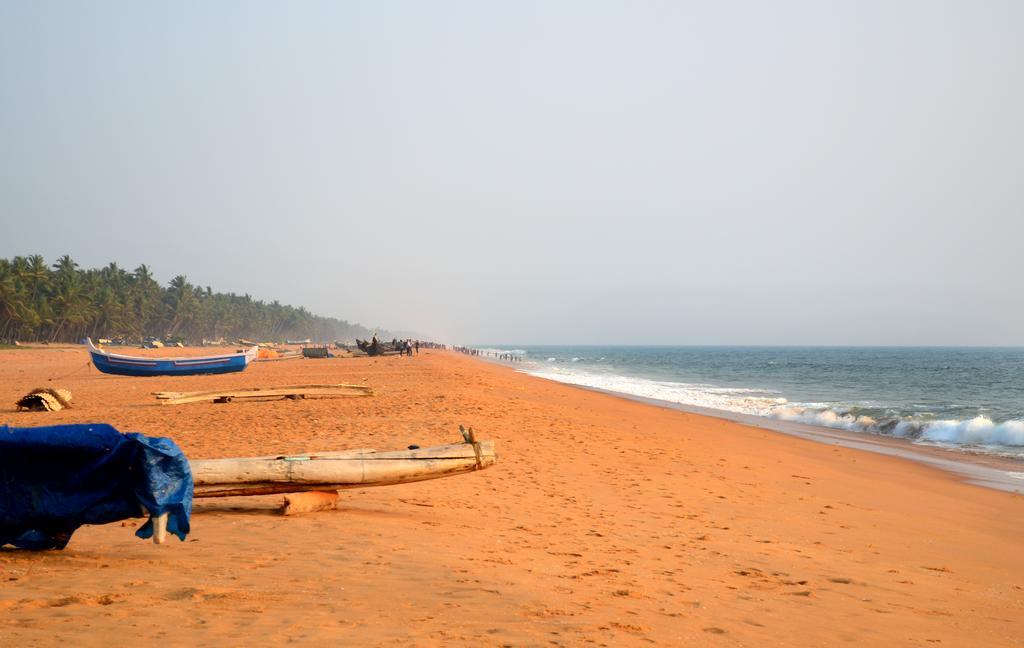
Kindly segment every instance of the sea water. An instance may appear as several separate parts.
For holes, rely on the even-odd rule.
[[[483,352],[513,354],[522,361],[514,365],[529,373],[557,381],[689,406],[722,410],[857,432],[903,438],[914,443],[1024,459],[1024,348],[708,347],[622,346],[526,346],[496,345],[480,348]]]

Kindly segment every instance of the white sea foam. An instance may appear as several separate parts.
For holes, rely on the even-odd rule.
[[[966,420],[878,419],[852,413],[843,408],[825,403],[790,403],[779,394],[767,390],[744,388],[729,388],[709,385],[656,380],[593,372],[548,364],[534,366],[529,373],[562,382],[679,404],[760,416],[843,430],[881,434],[927,443],[961,446],[985,446],[1024,447],[1024,420],[1012,420],[996,423],[983,415]]]
[[[817,408],[805,406],[789,406],[772,408],[759,414],[783,420],[794,421],[826,427],[859,431],[868,429],[877,425],[877,421],[867,416],[859,416],[834,410],[830,408]]]
[[[979,416],[966,421],[944,420],[931,422],[925,425],[920,438],[930,441],[959,444],[982,445],[1024,446],[1024,421],[1018,420],[1012,420],[997,424],[987,417]]]
[[[547,366],[531,371],[534,375],[562,382],[595,388],[642,397],[688,405],[756,414],[762,413],[766,409],[785,403],[785,399],[780,399],[763,390],[722,388],[705,385],[637,378],[610,374],[599,374]]]

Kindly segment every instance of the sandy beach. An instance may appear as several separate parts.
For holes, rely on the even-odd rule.
[[[554,383],[458,354],[423,350],[418,356],[258,362],[241,374],[173,379],[105,376],[88,365],[82,346],[0,350],[0,423],[21,427],[76,422],[105,422],[127,431],[172,437],[191,459],[368,447],[384,450],[456,442],[460,423],[497,442],[499,463],[486,471],[431,482],[343,492],[339,510],[284,517],[276,512],[281,496],[196,501],[188,541],[157,546],[133,537],[138,521],[80,529],[64,552],[0,551],[0,644],[96,646],[143,638],[166,644],[431,645],[549,645],[1024,646],[1024,498],[965,483],[948,473],[906,460],[803,439]],[[372,385],[373,398],[160,406],[150,392],[337,382]],[[74,408],[56,413],[14,412],[14,400],[39,386],[71,389]]]

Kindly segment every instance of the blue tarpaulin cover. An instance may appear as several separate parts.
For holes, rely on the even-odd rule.
[[[77,528],[85,524],[102,524],[143,515],[141,506],[154,516],[168,512],[168,531],[183,540],[188,532],[193,486],[188,460],[172,440],[133,433],[122,434],[108,424],[75,424],[21,429],[0,425],[0,547],[8,544],[27,549],[63,549]],[[142,538],[152,537],[153,529],[150,520],[135,533]]]

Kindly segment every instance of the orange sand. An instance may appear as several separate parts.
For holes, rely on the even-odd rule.
[[[157,546],[133,537],[134,523],[82,528],[63,552],[0,551],[0,645],[116,645],[133,637],[192,644],[421,645],[840,645],[996,646],[1024,644],[1024,501],[1019,496],[963,484],[949,475],[906,461],[808,441],[555,384],[459,355],[427,351],[414,358],[299,360],[257,363],[244,373],[217,377],[138,379],[102,375],[88,366],[81,347],[0,351],[0,403],[9,403],[38,385],[72,389],[75,409],[57,413],[15,413],[9,404],[1,421],[17,426],[106,421],[123,430],[170,436],[193,458],[369,447],[391,449],[456,441],[460,422],[498,443],[499,463],[484,472],[424,483],[344,492],[341,509],[286,518],[273,513],[282,497],[197,501],[189,540]],[[150,391],[362,381],[378,391],[372,399],[159,406]]]

